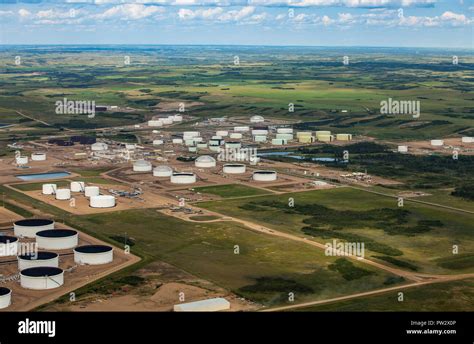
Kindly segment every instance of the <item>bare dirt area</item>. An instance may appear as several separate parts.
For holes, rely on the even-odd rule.
[[[12,305],[4,310],[7,311],[27,311],[54,300],[65,294],[73,291],[94,281],[104,277],[127,266],[134,264],[140,260],[137,256],[130,254],[126,254],[123,250],[114,248],[114,262],[102,265],[77,265],[74,261],[73,253],[72,249],[68,250],[55,251],[60,255],[59,261],[60,261],[59,267],[65,270],[64,275],[64,285],[54,289],[46,290],[31,290],[22,288],[19,279],[12,281],[4,281],[0,282],[0,286],[9,287],[12,291]],[[18,275],[18,265],[16,257],[0,257],[0,263],[2,267],[2,278]],[[79,245],[104,245],[104,242],[82,232],[79,232]],[[6,231],[5,234],[13,235],[13,231]],[[61,228],[72,228],[65,225],[61,225]]]
[[[22,217],[15,213],[3,207],[0,207],[0,226],[12,226],[15,221],[22,219]]]
[[[66,311],[172,311],[175,304],[200,300],[217,297],[225,297],[231,304],[231,311],[243,311],[256,310],[259,306],[241,298],[210,282],[196,277],[169,264],[162,262],[154,262],[134,273],[137,276],[144,278],[145,282],[135,288],[130,288],[108,295],[90,295],[73,303],[54,305],[49,306],[47,310]]]

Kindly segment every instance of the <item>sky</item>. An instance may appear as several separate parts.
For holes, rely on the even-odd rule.
[[[437,47],[442,48],[474,48],[474,0],[0,0],[0,44],[192,44],[265,45],[341,46]]]

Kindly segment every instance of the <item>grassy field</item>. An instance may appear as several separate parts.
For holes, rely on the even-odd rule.
[[[260,189],[250,187],[245,185],[237,184],[227,184],[229,185],[208,186],[204,187],[200,187],[194,188],[195,191],[203,193],[211,194],[219,196],[223,198],[244,197],[262,195],[270,193]]]
[[[420,272],[441,273],[456,273],[460,271],[474,271],[473,258],[465,257],[460,269],[442,265],[440,260],[453,258],[452,250],[454,245],[458,245],[460,254],[474,253],[474,215],[467,214],[406,202],[403,208],[399,208],[396,199],[372,194],[348,188],[337,188],[337,189],[313,191],[274,196],[270,203],[267,197],[223,201],[201,202],[198,206],[227,215],[242,218],[284,231],[311,237],[320,242],[326,242],[334,238],[351,242],[364,242],[370,256],[390,256],[402,262],[396,262],[402,265],[413,264]],[[287,207],[289,197],[294,198],[295,204],[294,208]],[[466,258],[470,264],[465,263]]]
[[[382,312],[391,311],[434,312],[438,311],[455,312],[472,312],[474,303],[474,279],[464,280],[430,285],[407,289],[403,291],[404,295],[404,302],[397,301],[398,291],[390,292],[385,294],[322,305],[298,309],[294,311],[375,311]]]

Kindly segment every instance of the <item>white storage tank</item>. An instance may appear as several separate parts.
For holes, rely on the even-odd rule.
[[[266,129],[253,129],[251,133],[253,133],[251,134],[255,136],[258,135],[268,135],[268,130]]]
[[[85,245],[74,248],[74,263],[82,265],[98,265],[110,263],[113,261],[113,249],[111,246],[103,245]]]
[[[31,154],[31,160],[34,161],[45,161],[46,159],[46,154],[42,152],[36,152]]]
[[[42,249],[51,250],[60,250],[69,249],[74,247],[78,245],[78,232],[74,230],[68,229],[54,229],[52,230],[47,230],[41,231],[36,234],[36,241],[38,248]]]
[[[67,188],[58,188],[56,191],[55,196],[57,200],[69,200],[71,197],[71,190]]]
[[[220,130],[216,131],[216,136],[218,136],[225,137],[229,135],[229,132],[226,130]]]
[[[284,140],[289,141],[294,139],[293,134],[279,133],[276,134],[276,139],[280,139]]]
[[[16,164],[19,165],[24,165],[28,164],[28,156],[19,156],[17,157],[16,158]]]
[[[197,147],[195,146],[190,146],[189,148],[188,146],[188,151],[194,153],[198,152],[197,151]]]
[[[18,244],[19,242],[17,237],[5,235],[0,235],[0,257],[12,256],[16,256],[18,253]]]
[[[90,207],[93,208],[110,208],[115,207],[116,203],[116,201],[115,196],[109,195],[97,195],[95,196],[91,196],[90,199]]]
[[[197,143],[197,148],[200,149],[206,149],[208,147],[207,144],[208,143],[202,142],[201,143]]]
[[[433,146],[443,146],[444,144],[444,140],[438,139],[434,139],[430,141],[432,147]]]
[[[205,155],[203,156],[199,156],[195,161],[195,166],[197,167],[204,168],[208,168],[215,167],[216,165],[216,161],[213,157]]]
[[[407,153],[408,151],[408,146],[404,145],[399,145],[397,149],[399,153]]]
[[[241,142],[235,141],[230,141],[225,143],[225,148],[230,149],[240,149],[242,146]]]
[[[461,143],[474,143],[474,137],[469,137],[465,136],[467,137],[462,137],[461,141],[463,142]]]
[[[223,172],[227,174],[241,174],[246,172],[246,165],[242,164],[224,164],[223,168]]]
[[[152,165],[149,161],[143,160],[138,160],[133,163],[133,171],[138,172],[148,172],[152,171]]]
[[[230,133],[229,137],[232,139],[242,139],[243,136],[242,133]]]
[[[173,171],[171,167],[164,165],[158,165],[160,166],[156,166],[153,170],[153,176],[158,177],[171,177],[171,176],[173,173]]]
[[[164,144],[164,141],[160,139],[156,139],[158,140],[153,140],[153,143],[151,143],[155,146],[162,145]]]
[[[271,143],[273,144],[271,145],[286,145],[287,143],[288,142],[284,139],[280,139],[276,138],[277,139],[272,139]]]
[[[18,256],[18,267],[19,271],[29,268],[34,267],[59,267],[59,256],[56,252],[40,251],[34,254],[22,255]]]
[[[264,117],[259,115],[255,115],[251,117],[250,120],[251,123],[259,123],[264,122]]]
[[[106,143],[100,142],[96,142],[91,145],[91,150],[94,151],[103,151],[108,150],[108,145]]]
[[[10,306],[11,304],[11,295],[12,293],[10,289],[5,287],[0,287],[0,309],[4,309]]]
[[[280,134],[293,134],[293,129],[291,128],[283,127],[281,128],[277,128],[277,133]]]
[[[173,140],[172,138],[172,143],[175,144],[183,144],[183,139],[179,138],[174,138]],[[194,143],[194,140],[193,141]]]
[[[148,126],[151,127],[159,127],[163,126],[163,121],[159,120],[149,120],[148,122]]]
[[[72,192],[84,192],[85,188],[85,182],[81,181],[72,181],[70,184],[70,188]]]
[[[163,122],[163,125],[169,125],[173,124],[173,118],[171,117],[167,117],[169,118],[160,118],[159,120]]]
[[[183,121],[183,116],[181,115],[175,114],[177,115],[173,115],[173,121],[175,122],[179,122]]]
[[[258,135],[254,136],[254,141],[257,142],[266,142],[267,140],[267,136],[263,135]]]
[[[235,126],[234,129],[235,132],[246,132],[250,131],[250,127],[248,126]]]
[[[46,184],[43,184],[42,187],[42,194],[45,195],[51,195],[55,194],[57,189],[57,185],[55,184],[50,183]]]
[[[170,179],[170,182],[174,184],[191,184],[196,182],[196,176],[194,173],[184,172],[175,172],[177,173],[173,173]]]
[[[25,219],[14,222],[14,234],[18,237],[35,238],[37,232],[45,230],[54,229],[54,221],[47,219]]]
[[[221,147],[217,145],[209,145],[209,150],[213,151],[214,152],[219,152],[221,151]]]
[[[200,132],[196,131],[187,131],[183,132],[183,139],[185,140],[195,138],[200,136]]]
[[[351,141],[352,139],[352,134],[336,134],[336,140],[341,141]]]
[[[129,151],[134,150],[138,147],[137,146],[136,144],[125,144],[125,149],[127,150],[131,150]]]
[[[273,181],[277,180],[277,173],[276,171],[264,170],[258,170],[253,173],[253,180],[256,181],[262,181],[266,182]]]
[[[84,189],[84,193],[86,197],[89,197],[96,196],[100,195],[100,190],[98,186],[86,186]]]
[[[54,267],[33,267],[20,271],[20,282],[22,287],[26,289],[43,290],[58,288],[64,284],[64,273],[62,269]]]

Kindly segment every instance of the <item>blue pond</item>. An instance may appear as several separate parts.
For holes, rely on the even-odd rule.
[[[44,173],[34,174],[16,175],[16,177],[24,181],[38,180],[51,179],[66,177],[70,175],[70,173],[65,171],[61,171],[63,172],[58,172]]]
[[[294,155],[290,155],[295,153],[291,151],[285,151],[281,152],[270,152],[260,153],[256,155],[263,157],[269,156],[267,157],[276,156],[285,156],[292,159],[302,160],[305,158],[302,156]],[[327,162],[334,162],[347,163],[347,161],[343,160],[339,160],[334,158],[326,157],[315,157],[311,158],[312,161]]]

